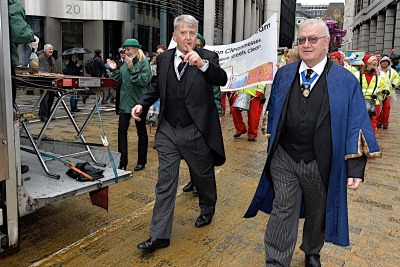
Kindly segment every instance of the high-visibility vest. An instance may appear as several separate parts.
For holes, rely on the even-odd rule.
[[[368,85],[365,73],[359,72],[359,80],[362,90],[365,99],[371,99],[373,94],[377,96],[381,88],[385,88],[385,83],[382,78],[380,80],[378,74],[375,74]],[[377,97],[376,101],[376,105],[379,105],[380,103],[379,99]]]
[[[379,72],[380,77],[384,79],[386,85],[385,87],[390,91],[390,95],[393,95],[395,92],[395,88],[398,84],[400,81],[400,77],[396,70],[393,69],[389,67],[389,70],[385,72],[381,71]]]

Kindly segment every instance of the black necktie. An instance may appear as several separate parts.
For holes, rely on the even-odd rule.
[[[180,64],[178,66],[178,73],[181,73],[182,69],[184,68],[185,64],[183,60],[183,58],[184,57],[180,56],[181,60]]]
[[[307,69],[306,72],[307,72],[306,75],[306,81],[309,81],[311,77],[311,75],[315,72],[311,69]]]

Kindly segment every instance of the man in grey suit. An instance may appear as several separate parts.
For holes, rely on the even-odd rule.
[[[225,156],[221,128],[215,103],[212,85],[223,86],[227,81],[227,76],[224,70],[220,68],[218,55],[214,52],[196,47],[198,21],[190,15],[182,15],[174,19],[174,29],[173,38],[177,43],[177,47],[167,51],[157,57],[157,66],[158,80],[132,110],[132,117],[136,120],[140,120],[139,116],[144,108],[149,108],[159,97],[161,105],[155,143],[158,152],[159,160],[158,180],[155,191],[156,199],[152,218],[150,239],[139,244],[138,248],[146,252],[152,252],[160,248],[169,247],[172,226],[174,206],[178,183],[179,169],[181,159],[185,160],[191,170],[192,180],[198,191],[201,212],[195,223],[195,227],[202,227],[210,224],[214,214],[217,196],[216,189],[214,166],[222,165],[225,161]]]

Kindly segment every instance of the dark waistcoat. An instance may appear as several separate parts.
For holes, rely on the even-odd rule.
[[[317,121],[321,108],[326,89],[326,69],[325,69],[312,89],[310,94],[307,98],[302,95],[300,85],[300,76],[298,73],[294,82],[293,82],[289,97],[286,118],[279,143],[286,152],[298,163],[302,158],[305,163],[309,163],[316,158],[314,144],[314,137]]]
[[[179,82],[175,72],[174,61],[172,58],[169,69],[167,83],[166,98],[164,116],[167,121],[175,128],[178,124],[184,127],[194,123],[185,104],[185,93],[186,79],[187,75],[185,71]]]

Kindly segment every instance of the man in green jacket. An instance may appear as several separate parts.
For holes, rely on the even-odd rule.
[[[31,28],[25,20],[25,11],[22,5],[16,0],[8,0],[9,27],[10,37],[10,51],[11,63],[12,85],[12,93],[13,103],[15,103],[17,86],[16,87],[15,73],[15,69],[18,64],[19,66],[19,57],[18,53],[17,48],[19,44],[31,43],[30,46],[36,50],[38,46],[39,38],[35,36]],[[30,168],[26,165],[21,165],[21,173],[26,173]]]
[[[10,37],[10,46],[11,66],[12,76],[15,76],[15,69],[19,64],[19,57],[17,49],[19,44],[31,43],[31,47],[36,50],[38,46],[39,39],[34,34],[31,28],[25,20],[25,11],[22,5],[16,0],[8,0],[9,25]],[[15,103],[16,91],[16,84],[14,78],[12,81],[13,100]]]

